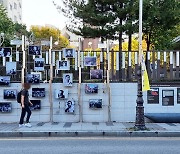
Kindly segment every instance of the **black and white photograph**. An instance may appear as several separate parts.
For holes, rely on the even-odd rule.
[[[84,66],[97,66],[96,61],[96,57],[90,56],[88,57],[84,57]]]
[[[90,70],[90,79],[102,79],[103,77],[103,70],[95,69],[97,70]]]
[[[57,70],[70,70],[70,62],[66,60],[61,60],[63,61],[59,61],[55,62],[57,63],[56,67],[57,65]]]
[[[63,57],[66,58],[75,58],[75,49],[71,48],[66,48],[64,49],[63,50]]]
[[[65,104],[65,112],[68,113],[74,113],[75,109],[75,103],[73,99],[71,100],[67,100]]]
[[[4,113],[9,112],[13,111],[12,110],[12,104],[7,102],[3,102],[1,103],[0,104],[0,112]]]
[[[0,47],[0,57],[10,57],[11,55],[12,48],[10,47],[3,47],[5,48]]]
[[[28,50],[29,48],[29,55],[41,55],[41,46],[31,46],[33,45],[29,46]]]
[[[45,88],[32,88],[32,97],[45,97]]]
[[[16,73],[16,62],[6,62],[6,75],[15,75]]]
[[[4,89],[4,99],[16,99],[17,94],[17,90],[13,89]]]
[[[95,109],[102,108],[102,99],[89,99],[89,108],[91,109]]]
[[[34,61],[34,71],[44,71],[44,58],[35,58]]]
[[[68,97],[68,89],[62,90],[64,89],[57,90],[56,88],[55,95],[57,99],[67,99]]]
[[[39,100],[30,100],[33,105],[34,106],[30,106],[30,109],[33,110],[40,110],[41,108],[41,101]]]
[[[29,83],[36,84],[40,83],[40,74],[27,74],[26,78],[26,82]]]
[[[2,85],[9,86],[10,84],[10,76],[0,76],[0,86],[4,86]]]
[[[72,86],[73,80],[73,74],[71,73],[64,73],[63,76],[63,82],[64,86]]]
[[[89,94],[98,93],[98,85],[96,84],[86,84],[85,87],[85,93]]]

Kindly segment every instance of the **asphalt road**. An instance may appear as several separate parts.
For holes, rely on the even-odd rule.
[[[102,138],[104,137],[82,138],[77,137],[73,138],[69,138],[64,138],[7,138],[9,139],[1,138],[0,141],[0,154],[112,154],[167,154],[180,154],[180,138],[154,138],[156,137],[148,138],[114,138],[110,137]]]

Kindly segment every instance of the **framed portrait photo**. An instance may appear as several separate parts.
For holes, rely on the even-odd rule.
[[[89,99],[89,108],[92,109],[101,109],[102,107],[102,99]]]
[[[96,61],[96,57],[90,56],[88,57],[84,57],[84,66],[97,66]]]
[[[0,57],[10,57],[11,56],[12,48],[10,47],[0,47]]]
[[[103,79],[103,70],[95,69],[97,70],[90,70],[90,79]]]
[[[62,90],[64,89],[57,90],[56,88],[55,93],[55,98],[60,99],[67,99],[68,97],[68,89]]]
[[[85,93],[89,94],[98,93],[98,85],[96,84],[86,84],[85,87]]]
[[[73,74],[71,73],[64,73],[63,76],[63,82],[64,86],[72,86],[73,82]]]
[[[44,58],[35,58],[34,61],[34,70],[37,71],[44,71]]]
[[[0,86],[9,86],[10,84],[10,76],[0,76]]]
[[[63,51],[63,58],[75,58],[75,49],[71,48],[64,48]]]
[[[65,112],[68,113],[74,113],[75,109],[75,104],[74,100],[67,100],[65,103]]]
[[[58,70],[70,70],[70,62],[68,60],[64,60],[58,61],[59,60],[56,61],[57,65],[56,63],[57,69]]]
[[[15,75],[16,73],[16,62],[6,62],[6,75]]]
[[[4,89],[4,99],[16,99],[17,95],[17,90],[13,89]]]
[[[38,46],[30,45],[28,49],[29,51],[29,55],[41,55],[41,46]]]
[[[0,112],[4,113],[8,113],[12,111],[12,104],[9,102],[0,102]]]

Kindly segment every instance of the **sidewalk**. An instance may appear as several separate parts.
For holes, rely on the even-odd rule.
[[[105,136],[124,137],[180,137],[180,123],[146,123],[147,130],[143,131],[133,131],[134,123],[118,123],[112,122],[100,123],[96,122],[88,123],[73,123],[69,122],[63,123],[46,123],[40,122],[42,123],[31,123],[33,127],[29,128],[25,127],[19,128],[17,123],[12,123],[8,124],[0,123],[0,137],[69,137],[82,136],[86,137],[95,136]]]

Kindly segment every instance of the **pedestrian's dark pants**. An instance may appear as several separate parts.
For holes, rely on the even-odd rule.
[[[19,124],[23,124],[25,115],[26,115],[26,111],[27,113],[26,123],[29,123],[29,120],[31,115],[31,111],[28,105],[27,106],[25,103],[24,108],[22,108],[20,120]]]

